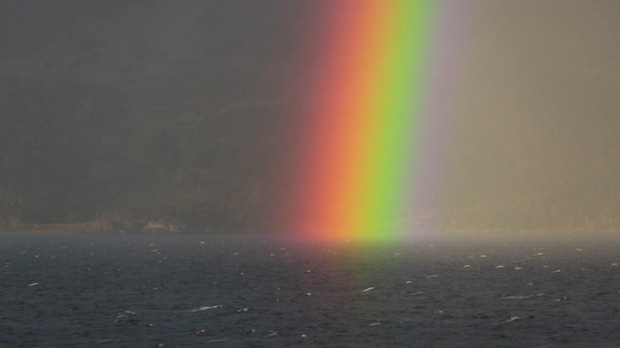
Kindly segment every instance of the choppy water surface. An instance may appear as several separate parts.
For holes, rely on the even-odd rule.
[[[581,346],[620,346],[620,265],[619,242],[609,239],[557,239],[520,241],[436,242],[424,241],[388,246],[330,246],[256,237],[170,236],[0,236],[0,347],[75,346],[144,347],[236,346],[241,347],[315,346],[324,347],[370,347]]]

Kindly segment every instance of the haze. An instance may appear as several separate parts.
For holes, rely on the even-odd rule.
[[[295,116],[287,112],[293,102],[290,89],[305,71],[297,65],[306,34],[299,25],[312,1],[39,1],[0,1],[0,230],[25,230],[33,224],[86,223],[88,232],[143,232],[147,230],[215,232],[269,231],[275,226],[287,176],[286,157],[295,146]],[[620,227],[620,97],[620,2],[614,1],[547,0],[509,1],[471,1],[472,11],[458,108],[454,108],[453,137],[442,203],[432,223],[447,229],[614,231]]]

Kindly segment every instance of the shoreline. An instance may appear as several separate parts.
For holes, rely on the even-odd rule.
[[[505,237],[519,238],[554,237],[573,237],[620,236],[620,231],[614,230],[594,230],[590,231],[584,230],[536,229],[525,229],[521,230],[509,229],[495,229],[452,228],[423,233],[428,237],[436,237],[440,239],[465,239]],[[222,235],[246,235],[249,233],[237,233],[233,232],[227,233],[200,233],[196,231],[176,233],[162,230],[137,233],[129,233],[120,231],[103,233],[99,232],[89,231],[88,226],[89,222],[82,222],[80,223],[31,224],[27,224],[8,227],[0,227],[0,235],[193,235],[197,234],[202,235],[211,235],[215,234]],[[256,235],[262,235],[257,232]]]
[[[56,224],[33,224],[21,225],[4,228],[0,228],[0,235],[71,235],[86,234],[84,231],[85,223],[60,223]]]

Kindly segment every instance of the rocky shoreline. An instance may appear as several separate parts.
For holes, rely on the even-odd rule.
[[[125,234],[178,234],[185,233],[187,230],[184,224],[178,221],[165,219],[159,220],[135,219],[109,219],[101,218],[85,222],[75,223],[41,224],[21,224],[0,228],[0,234],[43,234],[74,235],[85,234],[89,235],[96,234],[106,235]]]

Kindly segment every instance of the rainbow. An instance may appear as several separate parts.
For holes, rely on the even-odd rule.
[[[335,0],[317,2],[306,25],[312,24],[312,32],[308,36],[303,69],[310,72],[303,84],[300,112],[302,119],[300,140],[302,144],[295,172],[295,191],[289,223],[306,237],[333,240],[392,240],[407,234],[410,230],[404,222],[420,204],[415,195],[425,195],[427,202],[435,200],[436,192],[425,187],[424,180],[436,179],[437,159],[440,151],[423,153],[424,146],[436,142],[432,134],[424,134],[426,129],[433,129],[435,133],[445,129],[440,126],[442,109],[432,105],[433,95],[446,94],[446,82],[433,64],[442,46],[434,39],[445,6],[436,1],[420,0]],[[422,169],[421,161],[427,161],[428,166]],[[441,144],[431,145],[438,150]]]

